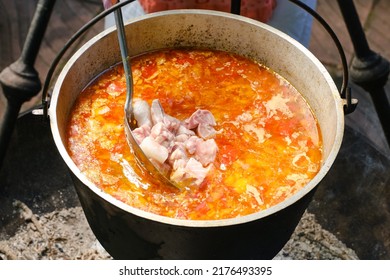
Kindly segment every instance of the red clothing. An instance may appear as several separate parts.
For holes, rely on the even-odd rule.
[[[226,12],[230,12],[231,0],[139,0],[139,1],[146,13],[175,9],[201,9],[216,10]],[[241,15],[258,20],[263,22],[267,22],[271,18],[273,10],[276,5],[276,0],[241,0]]]

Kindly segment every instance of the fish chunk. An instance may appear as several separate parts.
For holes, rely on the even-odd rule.
[[[169,164],[174,168],[172,169],[176,169],[180,167],[184,167],[186,163],[189,159],[188,154],[183,144],[181,143],[175,145],[172,152],[169,156]]]
[[[202,141],[202,139],[196,136],[191,136],[188,140],[184,142],[184,144],[189,154],[190,154],[194,155],[197,149],[197,145]]]
[[[137,122],[137,125],[140,127],[146,125],[150,127],[152,126],[151,110],[149,105],[146,101],[139,99],[138,99],[134,101],[133,106],[133,111],[134,117]]]
[[[214,137],[216,133],[214,127],[216,124],[215,118],[214,117],[210,111],[198,109],[198,110],[193,113],[189,118],[185,120],[185,124],[188,129],[196,129],[196,132],[198,136],[204,139],[208,139]]]
[[[185,166],[186,167],[180,167],[172,172],[170,179],[174,181],[190,182],[192,186],[193,185],[199,186],[204,180],[208,173],[210,169],[210,167],[203,167],[203,166],[200,162],[193,158],[190,158],[187,162]]]
[[[156,99],[152,101],[151,108],[151,117],[153,124],[154,125],[159,122],[163,122],[164,117],[165,113],[163,109],[159,100]]]
[[[156,161],[161,164],[163,164],[167,159],[169,155],[168,149],[165,147],[156,142],[153,138],[148,136],[144,139],[140,145],[141,148],[147,157],[152,159]]]
[[[132,131],[134,137],[138,144],[141,144],[144,139],[151,134],[151,128],[149,125],[145,124],[141,126],[136,128]]]
[[[215,131],[214,127],[216,124],[215,120],[211,112],[207,110],[196,110],[186,121],[181,121],[165,113],[158,99],[153,101],[150,107],[146,102],[137,101],[136,105],[137,116],[136,120],[143,125],[132,131],[135,136],[146,156],[165,174],[170,174],[170,179],[180,184],[200,186],[203,181],[212,167],[213,162],[215,161],[218,148],[214,139]]]
[[[215,160],[218,149],[217,145],[214,139],[209,139],[205,141],[202,141],[204,140],[198,142],[196,146],[195,158],[204,166],[206,166],[214,162]]]
[[[152,137],[155,141],[161,145],[162,145],[168,149],[168,151],[171,151],[174,144],[175,134],[171,132],[167,126],[162,122],[158,122],[152,127],[150,137]]]

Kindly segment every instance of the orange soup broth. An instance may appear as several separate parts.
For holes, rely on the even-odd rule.
[[[131,59],[135,98],[142,98],[150,103],[154,99],[159,99],[166,113],[181,120],[188,118],[196,109],[206,109],[212,112],[216,120],[218,153],[212,169],[200,187],[185,188],[181,191],[149,182],[145,173],[136,163],[125,139],[123,109],[126,92],[126,85],[122,65],[115,65],[95,79],[79,96],[72,111],[68,131],[68,152],[78,167],[90,180],[107,193],[128,204],[146,211],[174,218],[206,220],[231,218],[246,215],[263,210],[283,201],[306,185],[319,171],[322,159],[322,141],[317,121],[303,97],[285,80],[265,67],[249,59],[227,52],[199,50],[165,50],[142,55]]]

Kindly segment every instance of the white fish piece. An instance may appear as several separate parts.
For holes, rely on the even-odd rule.
[[[159,144],[165,147],[170,151],[172,150],[174,144],[175,136],[165,125],[163,122],[158,122],[152,127],[150,136]]]
[[[185,120],[186,127],[189,129],[194,129],[200,124],[215,126],[216,124],[215,118],[209,110],[205,110],[199,109],[193,113],[189,118]]]
[[[198,143],[204,140],[196,136],[191,136],[188,140],[184,142],[184,144],[189,154],[193,155],[196,152]]]
[[[186,134],[177,134],[179,135],[175,136],[175,144],[179,143],[183,143],[188,140],[191,136]]]
[[[205,141],[201,141],[197,142],[195,154],[195,159],[197,159],[204,166],[206,166],[214,162],[215,160],[218,149],[218,147],[214,139],[209,139]]]
[[[159,122],[163,122],[165,114],[161,104],[158,99],[156,99],[152,101],[151,108],[151,117],[153,125],[154,125]]]
[[[171,132],[176,135],[178,134],[178,131],[181,125],[181,121],[167,114],[165,114],[163,118],[163,122],[166,128]]]
[[[210,166],[206,167],[203,167],[203,166],[200,162],[193,158],[190,158],[187,163],[185,169],[185,175],[186,179],[194,179],[193,185],[199,186],[204,180],[208,173],[210,169]]]
[[[158,169],[165,174],[170,174],[170,179],[178,183],[183,183],[195,186],[200,186],[213,166],[218,149],[217,145],[214,139],[209,139],[215,136],[216,132],[214,128],[216,124],[214,117],[210,111],[197,109],[191,116],[183,122],[165,113],[158,99],[154,99],[150,107],[145,101],[137,101],[135,111],[138,113],[136,119],[138,123],[143,125],[133,131],[142,149],[147,157],[155,164]]]
[[[212,138],[216,135],[216,131],[213,126],[208,124],[202,123],[200,123],[196,129],[197,135],[203,139],[208,139]]]
[[[188,129],[196,129],[197,135],[202,138],[204,139],[208,139],[214,137],[217,131],[213,128],[216,124],[215,118],[209,110],[203,110],[199,109],[193,113],[189,118],[185,120],[185,124]]]
[[[138,99],[134,101],[133,106],[133,113],[138,125],[140,127],[144,125],[152,126],[151,110],[149,105],[146,101],[139,99]]]
[[[172,172],[170,176],[170,180],[171,180],[178,183],[183,182],[184,182],[186,174],[185,169],[185,163],[184,166],[181,166],[174,170]]]
[[[175,144],[170,155],[169,156],[168,160],[169,164],[174,168],[172,169],[177,169],[179,166],[176,165],[180,163],[175,164],[179,160],[181,165],[182,164],[184,160],[185,164],[188,160],[188,156],[184,146],[184,144],[180,143],[179,144]]]
[[[141,148],[147,157],[152,159],[156,161],[161,164],[163,164],[167,159],[169,155],[168,149],[165,147],[156,142],[152,137],[149,136],[144,139],[140,145]]]
[[[195,132],[194,131],[187,128],[185,126],[181,124],[179,127],[176,135],[178,136],[176,137],[183,135],[194,136],[195,134]]]
[[[149,125],[145,124],[139,127],[138,127],[132,131],[134,137],[138,144],[142,143],[142,142],[145,138],[151,134],[151,128]]]
[[[210,169],[210,167],[203,167],[203,166],[200,162],[193,158],[190,158],[185,165],[185,166],[182,165],[171,173],[171,175],[170,179],[177,182],[185,182],[189,183],[194,186],[200,186],[201,184],[204,180],[208,173]]]

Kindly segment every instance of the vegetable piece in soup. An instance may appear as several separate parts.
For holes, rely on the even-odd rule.
[[[145,126],[153,127],[151,113],[157,101],[165,114],[178,121],[178,129],[196,136],[193,141],[168,152],[168,156],[164,161],[164,154],[159,160],[164,164],[171,162],[171,169],[175,159],[186,158],[185,166],[181,160],[176,163],[176,169],[168,171],[173,179],[186,180],[182,172],[187,166],[196,170],[207,169],[198,177],[191,177],[185,188],[179,190],[153,182],[137,164],[125,138],[123,108],[126,96],[126,85],[122,65],[115,65],[100,75],[86,87],[75,102],[69,121],[67,149],[70,155],[80,170],[97,186],[117,199],[137,208],[157,214],[174,218],[203,220],[232,218],[247,215],[266,209],[283,201],[303,188],[319,171],[322,159],[322,140],[317,122],[310,108],[299,92],[290,84],[276,73],[256,62],[238,55],[222,51],[171,49],[147,53],[131,59],[134,86],[135,107],[141,107],[138,123],[140,129],[137,133],[141,140],[152,133]],[[200,142],[200,156],[188,158],[190,150]],[[156,127],[154,136],[164,144],[163,127]],[[209,123],[200,126],[199,119],[214,119]],[[145,148],[152,148],[151,143],[145,142]],[[188,141],[187,136],[180,136],[181,141]],[[152,114],[159,118],[158,111]],[[214,151],[207,154],[208,149]]]

